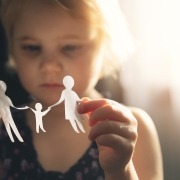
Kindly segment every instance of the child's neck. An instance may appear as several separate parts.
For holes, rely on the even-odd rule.
[[[41,164],[45,170],[57,171],[66,172],[71,166],[75,164],[78,160],[85,152],[90,145],[91,143],[88,139],[88,135],[90,131],[90,128],[88,124],[88,120],[84,120],[82,123],[86,133],[80,132],[81,133],[76,133],[73,129],[69,121],[64,119],[64,115],[63,117],[56,117],[51,115],[50,113],[43,117],[43,122],[44,128],[47,132],[42,132],[40,129],[39,135],[36,131],[36,128],[35,119],[30,110],[27,114],[28,125],[30,128],[32,132],[33,142],[33,144],[38,156],[38,160]],[[72,158],[67,158],[70,156]],[[72,150],[73,148],[73,152],[72,154]]]

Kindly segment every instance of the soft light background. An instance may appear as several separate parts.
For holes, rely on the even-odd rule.
[[[164,163],[164,170],[165,180],[180,180],[180,0],[119,0],[122,10],[129,24],[129,28],[134,37],[137,44],[137,49],[135,53],[128,58],[123,67],[120,77],[122,85],[124,102],[128,105],[140,107],[148,112],[152,118],[157,128],[161,144]]]
[[[111,89],[114,94],[119,94],[114,99],[121,101],[127,105],[136,106],[146,110],[152,118],[157,128],[162,149],[164,165],[164,172],[165,180],[180,180],[180,0],[119,0],[119,3],[128,23],[130,31],[135,39],[137,46],[136,52],[129,57],[125,62],[120,75],[121,87],[116,83],[117,87]],[[2,72],[3,70],[0,65],[0,76],[8,85],[8,91],[12,90],[16,92],[20,92],[20,83],[17,87],[15,79],[10,76],[6,80]],[[19,93],[14,97],[13,92],[6,92],[15,104],[21,104],[20,99],[24,99],[22,97],[23,93]],[[110,78],[110,83],[105,86],[111,88],[112,88],[112,81]],[[4,53],[4,43],[1,48],[0,55]],[[2,56],[1,61],[8,58]],[[101,0],[103,3],[110,0]],[[2,41],[2,37],[0,38],[0,45]],[[115,24],[118,19],[115,18]],[[114,92],[118,90],[120,92]]]

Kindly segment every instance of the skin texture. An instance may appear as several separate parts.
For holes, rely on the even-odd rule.
[[[97,81],[98,81],[102,62],[101,53],[98,53],[100,49],[94,33],[88,24],[75,20],[69,15],[62,12],[58,9],[45,7],[38,7],[38,3],[36,8],[31,7],[26,10],[17,22],[13,35],[13,55],[17,66],[19,77],[25,89],[39,99],[42,104],[50,105],[56,102],[63,88],[59,88],[59,90],[51,94],[52,98],[45,98],[50,91],[40,86],[45,83],[55,83],[63,86],[62,80],[65,75],[69,75],[73,77],[76,84],[74,88],[75,92],[81,97],[85,96],[89,90],[93,88]],[[43,9],[39,12],[39,8]]]
[[[123,179],[143,179],[163,179],[162,170],[162,162],[159,144],[156,131],[151,119],[145,112],[139,109],[135,108],[128,108],[116,102],[110,100],[102,99],[91,100],[87,98],[82,98],[83,102],[79,105],[78,110],[79,113],[87,113],[89,116],[89,125],[92,127],[89,134],[89,140],[96,140],[99,150],[99,155],[100,163],[106,174],[106,179],[119,179],[120,176],[122,180]],[[137,128],[137,127],[139,125],[139,134]],[[138,139],[138,133],[140,137]]]
[[[27,122],[32,131],[33,140],[34,146],[37,152],[39,161],[45,170],[51,170],[65,172],[82,156],[89,146],[91,141],[96,140],[99,150],[99,161],[105,173],[106,180],[135,180],[139,179],[154,180],[162,180],[162,162],[160,148],[156,131],[152,121],[146,113],[141,110],[134,108],[128,108],[114,101],[103,99],[101,95],[94,88],[99,78],[103,61],[102,56],[104,50],[102,45],[100,48],[95,31],[86,23],[73,18],[67,14],[52,6],[36,3],[36,5],[30,5],[22,13],[16,24],[13,32],[12,47],[12,54],[15,60],[19,77],[23,86],[36,100],[28,105],[33,108],[36,103],[40,102],[44,108],[57,102],[64,87],[62,81],[64,76],[69,75],[73,77],[75,82],[73,89],[80,97],[90,97],[84,98],[78,107],[78,113],[88,115],[90,118],[82,123],[87,133],[75,133],[70,126],[64,119],[64,109],[63,104],[53,107],[49,113],[43,117],[45,133],[36,134],[34,115],[30,109],[26,111]],[[71,154],[71,158],[66,158]]]

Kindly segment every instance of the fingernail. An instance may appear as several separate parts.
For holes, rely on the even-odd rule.
[[[78,104],[78,111],[79,113],[83,113],[83,109],[82,104],[80,101]]]
[[[80,105],[82,101],[83,100],[76,101],[78,106],[79,105]]]

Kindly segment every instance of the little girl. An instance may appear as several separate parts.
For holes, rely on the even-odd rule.
[[[108,0],[61,0],[2,0],[1,9],[1,18],[8,39],[10,56],[23,86],[34,98],[26,105],[34,109],[35,103],[41,103],[44,109],[58,101],[64,88],[62,80],[67,75],[73,76],[75,83],[73,89],[80,97],[84,97],[76,110],[81,114],[87,114],[90,118],[82,122],[86,133],[76,133],[72,128],[69,122],[65,120],[63,103],[53,107],[43,118],[44,128],[47,133],[36,133],[35,117],[30,109],[23,111],[17,110],[12,112],[13,118],[24,141],[23,143],[15,139],[15,143],[11,143],[3,124],[1,128],[0,150],[1,176],[1,180],[56,180],[60,179],[71,180],[153,180],[163,180],[161,152],[156,130],[150,117],[142,110],[135,108],[124,106],[114,101],[106,99],[100,93],[95,90],[95,86],[99,79],[109,72],[110,75],[117,65],[115,60],[117,56],[113,56],[113,34],[110,33],[106,19],[107,15],[113,14],[113,11],[106,14],[104,10],[110,8],[110,6],[102,7]],[[120,47],[119,51],[124,49],[125,45]],[[123,40],[124,36],[119,30]],[[119,29],[123,28],[123,22]]]

